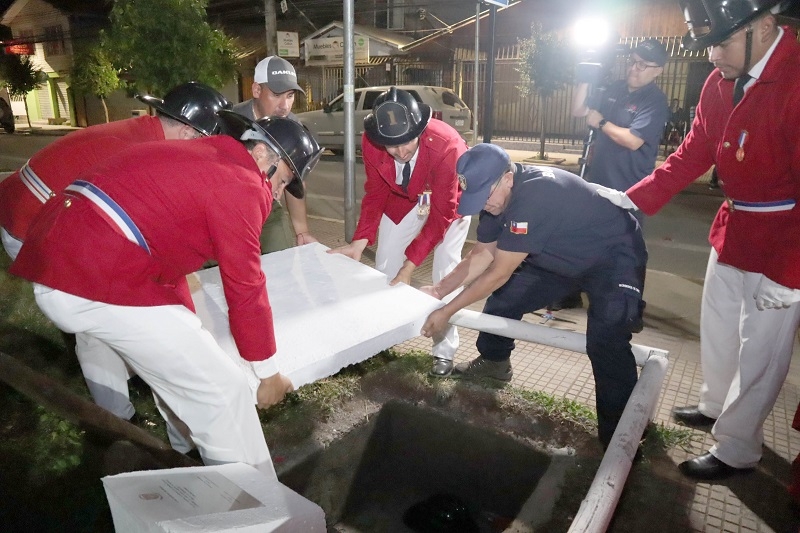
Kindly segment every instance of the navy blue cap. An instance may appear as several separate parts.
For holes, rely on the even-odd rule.
[[[458,160],[456,169],[462,193],[459,203],[458,214],[465,216],[477,214],[483,209],[490,195],[492,186],[508,169],[510,158],[506,152],[499,146],[487,143],[481,143],[467,150]]]
[[[664,45],[655,39],[647,39],[643,41],[633,50],[642,60],[655,63],[659,66],[663,67],[667,61],[669,57],[668,53]]]

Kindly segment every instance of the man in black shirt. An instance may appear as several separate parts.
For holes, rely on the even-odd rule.
[[[439,283],[422,290],[440,299],[464,285],[464,290],[449,303],[431,314],[422,328],[422,334],[429,337],[444,329],[455,312],[488,296],[483,313],[519,320],[524,315],[577,290],[587,292],[589,300],[586,350],[594,370],[600,441],[604,446],[608,445],[637,379],[636,363],[631,348],[632,332],[642,330],[642,295],[647,255],[640,228],[633,216],[621,209],[609,207],[593,185],[570,173],[559,169],[513,164],[503,150],[495,145],[479,143],[459,158],[457,170],[463,191],[458,210],[461,215],[480,214],[476,245],[455,269]],[[489,377],[509,382],[512,376],[510,360],[514,339],[481,332],[476,345],[481,356],[470,362],[457,365],[453,377]]]

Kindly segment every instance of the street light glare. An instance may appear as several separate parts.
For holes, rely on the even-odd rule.
[[[610,33],[609,25],[605,20],[598,18],[585,18],[577,21],[573,28],[573,41],[580,47],[586,49],[592,49],[597,48],[607,43]]]

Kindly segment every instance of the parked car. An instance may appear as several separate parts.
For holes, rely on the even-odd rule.
[[[448,88],[419,85],[398,85],[397,87],[410,93],[419,102],[431,106],[434,118],[442,120],[454,128],[465,140],[470,140],[472,135],[472,120],[471,111],[455,92]],[[320,144],[336,153],[342,153],[344,149],[344,104],[343,95],[339,95],[322,109],[297,114],[297,118],[310,130]],[[390,85],[355,89],[354,124],[356,149],[360,149],[364,118],[370,113],[377,96],[390,88]]]

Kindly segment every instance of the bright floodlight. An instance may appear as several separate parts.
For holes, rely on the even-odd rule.
[[[608,24],[604,19],[598,18],[585,18],[577,21],[573,28],[573,40],[579,48],[588,49],[596,49],[607,43],[611,32]]]

